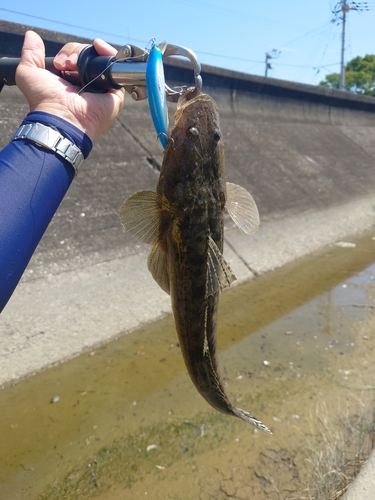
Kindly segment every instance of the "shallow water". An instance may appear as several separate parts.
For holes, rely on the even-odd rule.
[[[372,326],[375,282],[375,242],[369,233],[357,239],[355,248],[332,247],[225,292],[220,301],[218,335],[219,363],[229,397],[273,429],[275,435],[267,436],[240,420],[216,413],[196,392],[186,372],[176,340],[172,318],[168,316],[107,345],[4,389],[0,394],[0,436],[0,499],[70,498],[133,499],[148,497],[159,499],[279,498],[277,490],[296,494],[303,486],[304,438],[313,433],[314,419],[310,418],[319,404],[328,404],[335,417],[340,414],[340,404],[347,404],[353,393],[353,387],[362,388],[374,383],[373,357],[375,345],[375,330]]]

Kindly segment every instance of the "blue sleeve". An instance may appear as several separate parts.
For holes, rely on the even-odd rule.
[[[26,140],[20,140],[9,143],[0,153],[0,312],[2,311],[18,283],[34,251],[70,185],[74,175],[74,170],[71,164],[55,153]],[[53,115],[39,112],[33,112],[28,114],[23,123],[39,122],[56,129],[80,148],[86,159],[92,148],[91,140],[81,131],[68,122]]]

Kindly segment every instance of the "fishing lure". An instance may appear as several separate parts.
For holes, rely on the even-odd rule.
[[[167,144],[168,120],[168,115],[167,100],[165,88],[165,83],[163,63],[162,58],[168,42],[163,41],[157,45],[154,43],[149,54],[146,72],[146,87],[150,112],[151,116],[158,138],[165,150]]]

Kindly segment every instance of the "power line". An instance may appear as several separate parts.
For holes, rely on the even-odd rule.
[[[111,32],[109,32],[98,30],[60,21],[58,21],[40,16],[38,16],[0,7],[0,10],[15,14],[20,15],[44,21],[62,25],[73,28],[92,32],[95,31],[96,33],[120,38],[125,39],[124,35],[117,35]],[[218,54],[200,51],[196,51],[197,53],[213,57],[219,57],[224,59],[228,59],[247,62],[248,63],[264,64],[264,61],[250,59],[231,56],[226,56],[222,54]],[[317,69],[313,66],[298,65],[277,63],[280,66],[301,67],[304,68]],[[131,38],[133,40],[146,44],[148,41]],[[301,35],[303,37],[310,34],[317,30],[313,30],[305,35]],[[299,37],[295,40],[298,40],[302,37]]]
[[[198,0],[171,0],[174,6],[177,3],[188,6],[192,11],[196,6],[200,10],[204,10],[212,14],[216,14],[222,16],[237,18],[252,23],[274,26],[278,26],[282,25],[290,29],[300,30],[300,26],[283,22],[281,24],[279,19],[275,20],[271,20],[267,18],[255,15],[254,14],[252,9],[251,13],[236,10],[218,5],[218,2],[211,3],[206,1]]]
[[[76,29],[93,32],[111,37],[115,37],[124,40],[132,40],[146,45],[147,41],[128,37],[110,32],[108,32],[74,24],[55,20],[40,16],[30,14],[0,7],[0,10],[10,13],[27,17]],[[314,29],[289,41],[286,45],[291,46],[300,44],[318,35],[321,37],[327,29],[330,23],[325,23],[324,25]],[[256,60],[240,57],[231,56],[195,50],[199,54],[207,56],[246,62],[247,63],[253,63],[257,65],[264,64],[264,60]],[[292,64],[282,63],[278,62],[275,67],[279,66],[319,70],[328,67],[337,65],[340,63],[332,63],[324,65],[312,65]],[[371,9],[375,2],[356,2],[352,1],[353,10],[362,10],[362,4],[366,5],[366,10]],[[215,8],[210,3],[197,0],[193,2],[206,8]],[[228,15],[230,13],[233,15],[244,14],[230,9],[224,9]],[[179,3],[186,3],[185,0],[175,0]],[[348,0],[341,0],[337,5]],[[189,0],[190,3],[195,0]]]
[[[93,32],[94,31],[99,34],[105,35],[118,38],[125,39],[125,35],[117,35],[112,32],[108,32],[90,28],[60,21],[58,21],[43,17],[25,13],[4,8],[0,8],[1,11],[5,11],[10,13],[19,15],[48,22],[65,26],[72,28]],[[132,40],[143,43],[143,44],[147,44],[147,41],[131,38]]]
[[[215,57],[240,61],[259,64],[264,64],[264,60],[254,60],[246,58],[242,58],[233,56],[227,56],[222,54],[218,54],[196,50],[195,53],[208,56]],[[296,64],[278,63],[275,65],[279,66],[305,68],[315,69],[338,65],[339,61],[334,63],[331,63],[324,65],[315,66],[311,65],[300,65]]]
[[[322,66],[323,64],[324,58],[321,54],[325,52],[324,49],[324,44],[326,41],[326,46],[328,45],[328,41],[332,35],[332,27],[331,23],[327,22],[324,27],[317,35],[309,50],[304,51],[305,54],[304,59],[304,64],[307,60],[311,66],[314,66],[314,69]],[[303,76],[306,72],[301,67],[294,77],[297,80]],[[319,59],[319,54],[321,56]]]

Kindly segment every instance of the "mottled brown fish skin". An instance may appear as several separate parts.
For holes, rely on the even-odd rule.
[[[227,211],[235,223],[247,234],[255,231],[259,224],[259,214],[254,200],[243,187],[225,182],[224,163],[224,151],[217,107],[212,98],[203,94],[195,96],[187,92],[179,100],[175,118],[175,125],[168,140],[156,193],[149,191],[137,192],[125,201],[120,210],[120,219],[125,229],[142,241],[153,245],[148,260],[148,267],[155,280],[164,291],[170,294],[176,328],[184,360],[191,378],[201,395],[216,409],[224,413],[234,415],[267,432],[271,432],[264,424],[247,412],[233,406],[227,398],[218,374],[216,351],[216,329],[219,295],[220,291],[231,284],[236,278],[223,257],[223,209]]]
[[[206,95],[201,95],[188,102],[177,110],[175,118],[176,124],[169,139],[157,191],[163,201],[169,208],[163,219],[163,224],[170,224],[169,231],[163,231],[165,238],[160,242],[168,256],[171,298],[177,333],[185,362],[191,378],[201,395],[216,409],[226,414],[236,414],[224,391],[218,375],[216,356],[216,329],[219,293],[207,296],[208,235],[210,234],[220,251],[223,252],[223,212],[226,196],[226,187],[224,167],[224,148],[221,136],[218,110],[212,98]],[[194,137],[192,127],[199,131],[199,138]]]

